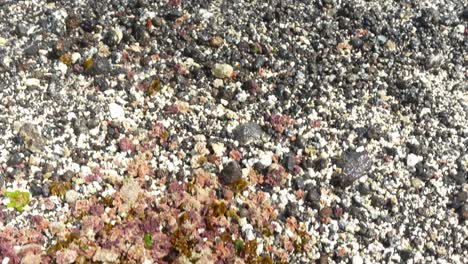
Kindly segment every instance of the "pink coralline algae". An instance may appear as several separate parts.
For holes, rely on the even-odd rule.
[[[293,123],[294,125],[294,120],[288,116],[286,115],[282,115],[276,114],[271,117],[271,124],[274,130],[279,133],[283,133],[285,129],[286,129],[292,125]]]

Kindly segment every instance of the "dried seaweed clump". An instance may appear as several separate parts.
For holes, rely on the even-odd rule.
[[[50,191],[52,195],[59,196],[64,196],[66,192],[72,188],[72,186],[71,182],[65,181],[61,181],[57,179],[57,180],[52,181],[52,182],[50,185]]]
[[[176,250],[180,253],[188,257],[192,256],[192,251],[194,246],[194,242],[190,239],[189,235],[186,235],[181,229],[177,229],[171,236],[171,243]]]

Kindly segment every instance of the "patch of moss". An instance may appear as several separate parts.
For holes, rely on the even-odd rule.
[[[9,208],[13,208],[20,212],[22,212],[25,205],[27,205],[30,199],[30,195],[28,192],[24,192],[17,190],[16,191],[6,192],[5,191],[4,196],[8,198],[10,200],[8,204],[6,206]]]

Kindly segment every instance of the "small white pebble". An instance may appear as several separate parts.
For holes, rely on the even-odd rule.
[[[418,156],[414,154],[410,153],[407,157],[407,166],[412,167],[413,167],[419,162],[423,160],[424,159],[420,156]]]
[[[25,84],[26,86],[31,87],[31,86],[38,87],[40,86],[40,80],[38,79],[32,78],[28,78],[30,79],[26,79]]]
[[[356,255],[354,256],[353,256],[352,260],[352,264],[363,264],[364,262],[363,258],[361,256],[357,255]]]
[[[71,190],[67,191],[65,195],[65,200],[68,202],[66,203],[70,203],[70,204],[75,202],[79,197],[79,193],[74,190]]]
[[[112,118],[117,119],[121,119],[125,118],[125,113],[123,107],[115,103],[111,103],[110,105],[109,103],[109,109],[111,117]]]

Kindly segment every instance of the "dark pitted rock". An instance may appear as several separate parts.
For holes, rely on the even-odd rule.
[[[108,59],[101,57],[98,56],[93,59],[92,64],[90,68],[86,70],[86,73],[93,76],[100,75],[108,74],[112,69],[111,63],[110,63]]]
[[[262,68],[265,63],[266,60],[264,56],[258,56],[255,60],[255,61],[252,68],[255,70],[260,70],[258,69]]]
[[[69,14],[66,19],[65,21],[66,27],[68,31],[71,31],[79,27],[80,27],[81,23],[82,20],[81,15],[77,14]]]
[[[466,204],[461,207],[461,211],[460,213],[463,220],[467,220],[468,218],[468,203]]]
[[[290,152],[284,157],[283,162],[283,166],[289,171],[293,171],[296,164],[295,154],[294,156],[294,154]]]
[[[229,185],[237,183],[242,177],[242,171],[240,165],[235,161],[231,161],[224,167],[219,176],[219,180],[222,184],[227,185]]]
[[[41,187],[35,183],[32,183],[29,190],[30,190],[30,192],[33,197],[40,196],[43,194],[43,191]]]
[[[307,192],[305,198],[306,203],[310,206],[315,209],[319,209],[320,207],[320,201],[321,195],[320,191],[318,187],[311,184],[310,184],[306,186]]]
[[[119,44],[119,36],[118,36],[116,31],[114,30],[110,30],[104,35],[103,42],[110,47],[113,47]]]
[[[251,122],[243,124],[242,124],[235,128],[233,132],[234,136],[234,140],[235,138],[240,144],[245,145],[249,144],[251,142],[256,142],[261,140],[264,135],[264,133],[262,129],[258,124]]]
[[[249,92],[249,93],[254,94],[258,93],[260,91],[260,87],[256,81],[254,80],[246,80],[242,85],[242,89]]]
[[[284,213],[285,217],[299,217],[301,213],[300,212],[299,207],[297,203],[290,202],[286,205]]]
[[[364,176],[371,170],[372,166],[372,161],[368,155],[365,151],[359,152],[348,150],[343,153],[340,157],[337,162],[337,167],[341,169],[341,173],[336,174],[332,179],[332,184],[339,187],[344,188],[351,186],[356,180]]]
[[[13,167],[20,165],[23,161],[24,160],[24,156],[20,153],[16,152],[12,154],[8,160],[7,163],[8,166]]]
[[[39,45],[36,43],[31,44],[29,47],[28,46],[25,50],[24,48],[24,52],[27,56],[28,55],[32,56],[37,55],[39,49]]]
[[[20,128],[19,135],[22,137],[25,144],[26,148],[32,152],[37,153],[39,153],[43,151],[45,146],[45,141],[41,134],[39,132],[36,126],[30,123],[26,123]]]
[[[455,197],[455,198],[452,203],[452,207],[456,209],[460,208],[463,204],[467,203],[468,199],[468,192],[462,191],[460,191]]]

